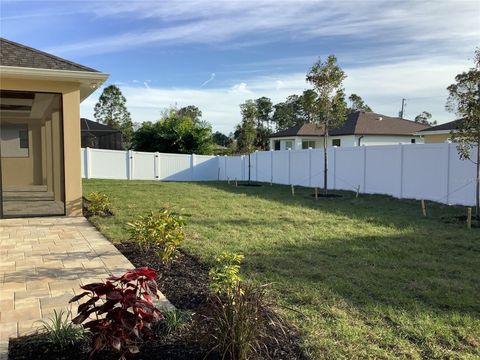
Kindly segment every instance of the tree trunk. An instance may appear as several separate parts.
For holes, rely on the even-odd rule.
[[[328,157],[327,153],[328,137],[328,119],[325,123],[324,140],[324,195],[326,196],[328,193]]]

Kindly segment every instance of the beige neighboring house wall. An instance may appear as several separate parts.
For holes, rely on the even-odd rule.
[[[449,140],[450,138],[450,133],[446,133],[442,134],[425,134],[423,135],[424,143],[428,144],[429,143],[443,143]]]

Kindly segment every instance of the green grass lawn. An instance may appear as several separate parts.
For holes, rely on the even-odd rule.
[[[466,214],[465,208],[428,203],[428,218],[422,217],[420,202],[393,199],[389,197],[360,195],[357,200],[352,193],[344,192],[342,198],[316,200],[311,197],[312,189],[297,188],[293,198],[289,186],[237,187],[223,183],[174,183],[141,181],[86,180],[83,185],[85,194],[91,191],[105,192],[111,198],[114,217],[90,219],[113,242],[127,239],[126,224],[137,216],[165,206],[172,206],[186,216],[188,238],[184,247],[208,263],[212,263],[214,256],[224,251],[243,253],[246,257],[242,271],[245,278],[262,283],[273,283],[271,292],[286,314],[302,331],[306,351],[314,358],[416,358],[480,358],[480,229],[468,230],[463,224],[447,223],[441,217]]]

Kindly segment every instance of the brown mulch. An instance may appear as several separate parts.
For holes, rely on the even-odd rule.
[[[208,269],[194,256],[182,250],[169,266],[164,266],[153,252],[143,254],[135,244],[126,242],[120,244],[116,244],[117,248],[130,260],[135,267],[142,267],[147,266],[156,270],[158,275],[157,280],[160,290],[177,309],[188,311],[193,314],[191,322],[185,327],[169,335],[163,335],[147,342],[142,346],[139,354],[131,357],[136,360],[176,359],[219,359],[218,354],[208,352],[212,345],[208,335],[208,318],[210,314]],[[14,360],[58,359],[67,360],[88,360],[88,344],[79,344],[62,350],[56,349],[41,339],[43,335],[33,335],[10,340],[9,348],[9,359]],[[301,359],[306,359],[300,348],[300,338],[296,330],[288,326],[282,331],[275,327],[268,328],[268,332],[272,340],[266,344],[266,349],[260,354],[255,354],[251,359],[282,359],[286,360]],[[92,358],[96,360],[105,360],[118,359],[118,355],[110,352],[102,352]]]

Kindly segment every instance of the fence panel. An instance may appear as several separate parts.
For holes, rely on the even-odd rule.
[[[120,151],[97,149],[89,149],[90,153],[90,162],[88,166],[91,172],[90,176],[91,178],[110,179],[129,179],[129,166],[128,151]]]
[[[155,163],[156,159],[155,157],[155,153],[143,152],[132,152],[133,159],[133,179],[144,180],[155,180]]]
[[[472,162],[460,160],[454,144],[409,144],[397,145],[328,148],[328,188],[356,191],[360,187],[360,192],[386,194],[401,198],[425,199],[450,204],[473,205],[475,200],[476,165]],[[247,156],[226,156],[222,157],[180,154],[165,154],[141,152],[92,149],[87,148],[81,150],[82,176],[88,178],[121,179],[153,179],[178,181],[247,180],[250,167],[251,179],[255,181],[316,187],[323,187],[324,162],[323,149],[270,151],[256,152],[250,155],[250,165]],[[471,158],[475,158],[477,149],[473,149]]]
[[[193,180],[196,181],[209,181],[218,180],[220,177],[219,172],[220,168],[219,165],[219,161],[220,157],[199,155],[194,155]]]
[[[444,201],[447,194],[446,189],[446,182],[447,178],[446,169],[448,159],[446,152],[447,144],[424,144],[420,145],[410,145],[404,146],[403,171],[402,181],[403,197],[407,198],[433,200],[434,201]]]
[[[365,186],[364,192],[368,193],[372,193],[392,195],[398,197],[402,197],[401,190],[402,168],[401,164],[402,160],[403,146],[382,146],[381,148],[376,146],[365,147],[365,153],[366,157],[365,166]]]
[[[273,151],[273,172],[272,176],[273,178],[273,182],[279,184],[290,184],[290,174],[289,170],[290,166],[290,154],[291,150],[284,150],[280,151]]]

